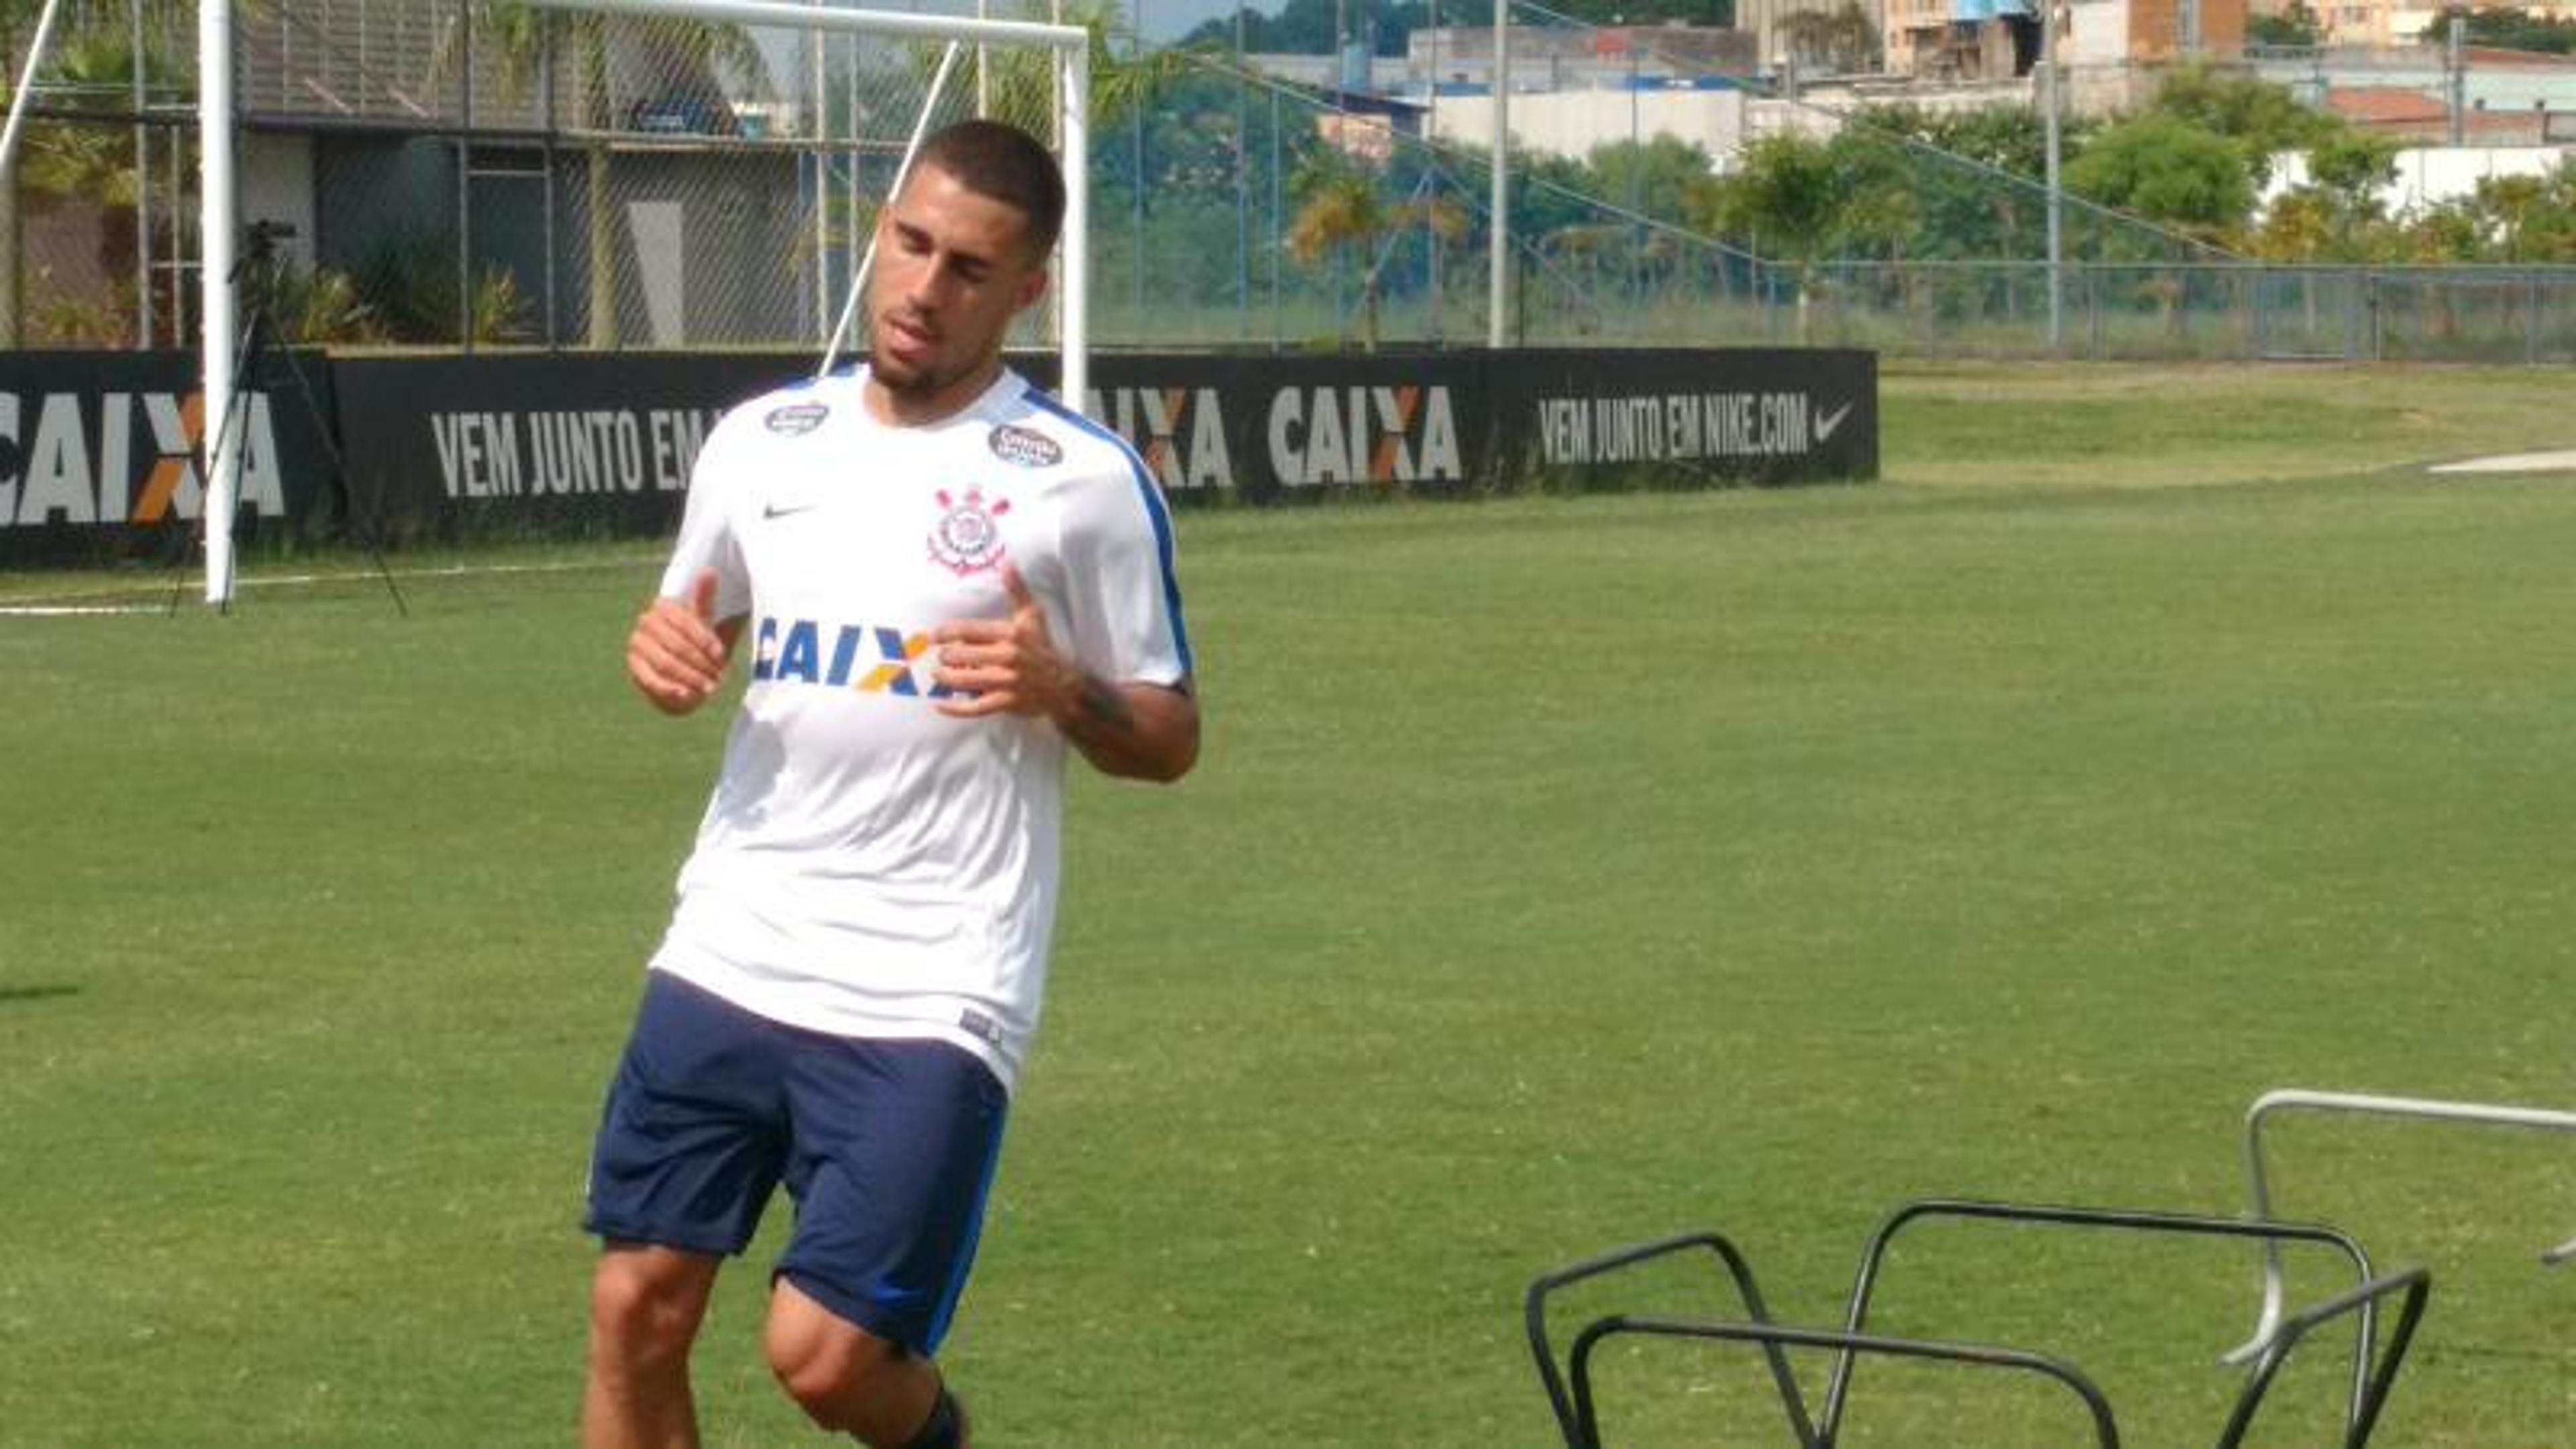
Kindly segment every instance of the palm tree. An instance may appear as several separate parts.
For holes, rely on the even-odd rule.
[[[154,85],[166,84],[180,69],[163,45],[149,42],[139,57],[124,26],[56,29],[42,71],[58,108],[98,113],[97,121],[59,122],[27,128],[7,176],[0,178],[0,346],[17,345],[20,339],[20,226],[23,206],[39,212],[64,208],[86,209],[96,218],[98,269],[114,291],[93,306],[74,308],[84,315],[83,329],[103,340],[130,332],[141,257],[136,232],[138,208],[143,200],[135,132],[127,120],[137,73]],[[33,7],[11,1],[0,15],[0,53],[16,78],[16,34],[25,32]],[[167,23],[155,23],[145,33],[155,41],[173,32]]]
[[[1360,311],[1363,349],[1374,354],[1378,344],[1378,308],[1388,250],[1380,244],[1393,235],[1419,226],[1432,234],[1436,245],[1452,245],[1466,234],[1471,223],[1464,209],[1437,194],[1391,203],[1384,195],[1381,179],[1373,170],[1333,149],[1310,156],[1293,184],[1303,201],[1288,230],[1287,245],[1292,254],[1309,265],[1357,252],[1371,257],[1360,279]]]
[[[1381,196],[1376,176],[1328,150],[1310,159],[1292,184],[1302,201],[1286,237],[1288,248],[1300,261],[1312,265],[1330,257],[1338,263],[1349,251],[1371,247],[1393,224],[1392,212]],[[1373,288],[1364,288],[1362,310],[1364,347],[1373,352],[1376,344]]]
[[[17,157],[0,158],[0,350],[20,346],[19,304],[20,238]],[[22,36],[29,36],[43,0],[0,0],[0,66],[8,70],[7,83],[14,99]]]
[[[1127,33],[1126,14],[1117,0],[1068,0],[1061,6],[1061,23],[1087,29],[1091,93],[1088,117],[1096,137],[1099,130],[1140,110],[1158,91],[1188,72],[1197,59],[1185,50],[1128,48],[1123,54],[1111,41]],[[1026,47],[983,50],[985,113],[1045,137],[1051,127],[1054,108],[1054,53]],[[927,44],[917,49],[915,64],[925,78],[935,66],[940,47]]]

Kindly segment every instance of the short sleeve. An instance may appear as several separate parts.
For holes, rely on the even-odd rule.
[[[1061,544],[1068,633],[1082,666],[1112,681],[1177,685],[1194,673],[1175,565],[1173,534],[1166,502],[1140,463],[1120,448],[1124,469],[1087,481],[1065,513]]]
[[[718,575],[716,618],[727,619],[749,613],[752,603],[749,576],[734,528],[730,480],[741,475],[740,465],[732,463],[740,448],[730,416],[711,432],[693,464],[681,526],[658,592],[663,598],[686,599],[698,574],[711,569]]]

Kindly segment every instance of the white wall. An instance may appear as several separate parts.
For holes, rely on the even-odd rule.
[[[2491,177],[2544,175],[2555,171],[2564,159],[2576,155],[2576,146],[2522,146],[2514,147],[2431,147],[2402,150],[2396,156],[2397,181],[2381,190],[2380,198],[2391,215],[2400,215],[2435,203],[2472,196],[2479,180]],[[2264,205],[2308,179],[2307,159],[2303,153],[2285,152],[2272,157],[2272,175],[2261,199]]]
[[[1719,157],[1739,147],[1746,133],[1747,95],[1738,90],[1603,91],[1514,94],[1507,115],[1516,146],[1580,161],[1601,144],[1670,135]],[[1491,96],[1442,97],[1426,120],[1438,140],[1489,146],[1494,122]]]
[[[237,190],[240,221],[245,228],[258,221],[281,222],[296,228],[294,236],[277,244],[278,257],[305,269],[311,267],[315,238],[313,142],[310,136],[243,130],[236,135]]]

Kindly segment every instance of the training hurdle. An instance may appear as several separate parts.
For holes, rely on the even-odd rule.
[[[2262,1093],[2247,1111],[2244,1129],[2244,1149],[2250,1188],[2250,1214],[2257,1222],[2270,1218],[2272,1200],[2265,1158],[2263,1128],[2270,1117],[2297,1111],[2513,1127],[2563,1132],[2576,1131],[2576,1113],[2505,1105],[2283,1088]],[[2249,1362],[2262,1353],[2281,1323],[2286,1290],[2278,1244],[2265,1245],[2263,1300],[2253,1336],[2226,1356],[2231,1363]],[[2557,1266],[2576,1256],[2576,1238],[2544,1251],[2540,1260],[2544,1266]]]
[[[1873,1233],[1862,1256],[1843,1323],[1838,1329],[1784,1325],[1772,1319],[1746,1257],[1718,1232],[1693,1233],[1612,1252],[1539,1277],[1524,1296],[1525,1328],[1538,1372],[1567,1449],[1604,1449],[1590,1363],[1601,1345],[1621,1337],[1649,1337],[1752,1345],[1763,1355],[1783,1417],[1799,1449],[1831,1449],[1838,1441],[1857,1364],[1864,1357],[1902,1358],[2041,1377],[2079,1399],[2102,1449],[2118,1449],[2116,1412],[2096,1382],[2072,1362],[2020,1347],[1872,1334],[1866,1322],[1888,1247],[1910,1224],[1942,1219],[2262,1242],[2275,1254],[2284,1243],[2304,1242],[2338,1252],[2353,1269],[2355,1285],[2301,1311],[2280,1316],[2248,1367],[2216,1443],[2226,1449],[2242,1443],[2288,1355],[2315,1330],[2349,1315],[2355,1321],[2354,1379],[2340,1442],[2347,1449],[2366,1446],[2408,1352],[2430,1291],[2430,1275],[2420,1267],[2376,1276],[2359,1244],[2334,1227],[2147,1211],[1927,1198],[1901,1206]],[[1611,1313],[1578,1330],[1561,1365],[1549,1323],[1549,1301],[1565,1289],[1659,1260],[1703,1251],[1723,1267],[1741,1317],[1680,1318]],[[1834,1361],[1821,1412],[1812,1414],[1787,1349],[1829,1350]],[[2398,1320],[2383,1349],[2378,1343],[2377,1310],[2392,1295],[2402,1296]]]

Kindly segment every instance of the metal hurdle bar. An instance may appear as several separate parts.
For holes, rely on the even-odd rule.
[[[1796,1444],[1802,1449],[1830,1449],[1837,1428],[1830,1420],[1820,1429],[1807,1407],[1785,1347],[1831,1348],[1841,1354],[1868,1353],[1926,1359],[2035,1374],[2059,1382],[2082,1401],[2092,1421],[2100,1449],[2118,1449],[2119,1439],[2110,1406],[2098,1386],[2074,1366],[2034,1353],[1988,1345],[1901,1338],[1777,1325],[1770,1317],[1746,1258],[1728,1239],[1714,1232],[1700,1232],[1618,1250],[1536,1279],[1525,1297],[1525,1327],[1542,1382],[1568,1449],[1601,1449],[1597,1408],[1590,1381],[1590,1360],[1599,1344],[1614,1336],[1630,1335],[1742,1342],[1757,1345],[1764,1356]],[[1559,1289],[1633,1265],[1705,1248],[1724,1265],[1750,1321],[1607,1316],[1585,1326],[1574,1340],[1566,1370],[1561,1374],[1548,1329],[1547,1301]]]
[[[2098,1385],[2071,1363],[2025,1350],[1967,1342],[1892,1337],[1864,1332],[1870,1299],[1887,1246],[1905,1225],[1928,1218],[1951,1217],[2226,1238],[2309,1242],[2343,1252],[2361,1281],[2336,1296],[2281,1319],[2248,1374],[2216,1443],[2223,1449],[2241,1444],[2287,1356],[2314,1330],[2349,1314],[2356,1320],[2356,1376],[2341,1444],[2347,1449],[2366,1446],[2408,1351],[2429,1296],[2430,1274],[2418,1267],[2373,1278],[2366,1255],[2348,1236],[2326,1226],[2261,1223],[2164,1213],[1935,1199],[1902,1206],[1874,1233],[1856,1278],[1846,1322],[1840,1330],[1793,1327],[1772,1322],[1745,1257],[1716,1233],[1696,1233],[1620,1250],[1539,1278],[1524,1300],[1527,1332],[1544,1388],[1568,1449],[1602,1449],[1589,1365],[1597,1346],[1616,1336],[1644,1336],[1744,1343],[1760,1347],[1799,1449],[1831,1449],[1837,1444],[1853,1365],[1862,1356],[1903,1357],[2038,1375],[2058,1383],[2083,1402],[2100,1449],[2116,1449],[2120,1442],[2114,1413]],[[1589,1323],[1574,1339],[1567,1371],[1560,1373],[1547,1325],[1547,1300],[1562,1288],[1627,1267],[1705,1247],[1724,1267],[1749,1318],[1738,1321],[1609,1315]],[[1823,1417],[1811,1415],[1784,1348],[1832,1349],[1836,1356]],[[2377,1312],[2384,1299],[2403,1294],[2398,1321],[2384,1352],[2375,1352]]]
[[[2422,1309],[2417,1302],[2380,1375],[2374,1375],[2377,1301],[2401,1285],[2391,1278],[2375,1278],[2367,1253],[2350,1235],[2327,1225],[2282,1223],[2146,1210],[2003,1203],[1961,1199],[1922,1199],[1896,1208],[1871,1237],[1855,1280],[1843,1327],[1856,1334],[1866,1330],[1870,1304],[1887,1250],[1906,1227],[1922,1221],[1945,1218],[2096,1230],[2261,1241],[2276,1261],[2283,1243],[2302,1242],[2339,1252],[2352,1267],[2356,1285],[2340,1298],[2301,1313],[2309,1322],[2301,1331],[2351,1310],[2356,1318],[2351,1388],[2346,1407],[2347,1446],[2364,1444]],[[2253,1382],[2241,1394],[2235,1432],[2241,1436],[2290,1343],[2267,1343]],[[1849,1355],[1839,1358],[1827,1388],[1823,1420],[1828,1442],[1838,1430],[1856,1360]]]
[[[2576,1131],[2576,1113],[2502,1105],[2283,1088],[2261,1094],[2246,1114],[2245,1143],[2253,1219],[2268,1220],[2272,1210],[2261,1131],[2266,1120],[2279,1112],[2300,1110],[2518,1127],[2556,1131]],[[2245,1363],[2263,1352],[2282,1322],[2285,1280],[2278,1243],[2268,1243],[2265,1252],[2263,1303],[2253,1336],[2225,1356],[2229,1363]],[[2544,1266],[2557,1266],[2576,1256],[2576,1238],[2545,1251],[2539,1259]]]

